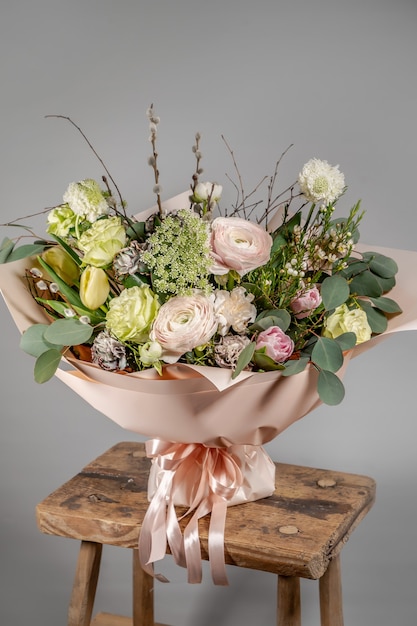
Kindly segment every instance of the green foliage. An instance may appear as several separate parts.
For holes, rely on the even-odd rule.
[[[350,292],[349,285],[346,279],[338,274],[337,274],[324,278],[321,287],[321,293],[323,304],[326,310],[329,311],[345,303],[349,296]]]

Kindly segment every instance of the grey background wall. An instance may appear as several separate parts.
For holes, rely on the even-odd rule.
[[[281,168],[282,185],[293,180],[304,162],[314,156],[339,164],[350,188],[342,203],[347,208],[360,197],[367,212],[361,231],[365,243],[416,250],[417,8],[416,0],[210,0],[147,1],[73,0],[5,0],[0,8],[0,181],[0,223],[58,204],[69,181],[101,176],[102,168],[82,139],[67,122],[44,118],[49,114],[68,115],[83,128],[107,164],[133,212],[153,204],[151,172],[146,162],[149,151],[146,108],[152,101],[160,117],[160,166],[165,198],[187,189],[193,165],[191,150],[195,131],[201,131],[206,176],[227,185],[226,174],[234,171],[220,134],[232,145],[248,188],[273,168],[276,159],[289,144],[294,143]],[[377,504],[343,551],[343,566],[346,625],[353,626],[413,626],[417,619],[417,551],[415,539],[417,482],[415,389],[417,334],[407,333],[386,341],[351,364],[346,377],[347,398],[338,408],[321,407],[267,446],[273,459],[370,475],[378,481]],[[33,361],[18,349],[19,335],[1,300],[0,455],[0,626],[64,626],[77,553],[76,542],[41,535],[36,528],[35,506],[42,498],[116,441],[141,438],[120,429],[55,380],[43,387],[32,382]],[[247,571],[230,570],[230,588],[214,588],[207,573],[202,586],[187,586],[184,575],[167,560],[166,568],[172,584],[157,587],[157,621],[188,626],[274,624],[275,577]],[[130,614],[130,555],[111,548],[105,554],[98,599],[101,609]],[[304,586],[304,626],[318,623],[317,593],[313,582]],[[41,217],[30,221],[41,226]]]

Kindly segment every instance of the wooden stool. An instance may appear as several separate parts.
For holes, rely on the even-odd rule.
[[[375,496],[375,481],[363,476],[277,463],[275,494],[268,498],[228,508],[225,532],[225,559],[228,564],[278,574],[278,607],[277,626],[301,626],[300,578],[319,579],[321,626],[343,626],[340,551],[353,530],[372,507]],[[116,445],[85,467],[81,472],[59,488],[37,506],[37,521],[40,530],[44,533],[82,540],[68,615],[68,626],[163,626],[154,624],[153,578],[144,573],[139,563],[137,545],[141,522],[148,507],[147,486],[150,461],[145,454],[144,443],[124,442]],[[93,607],[103,544],[131,548],[133,553],[133,619],[100,612],[92,621]],[[203,559],[208,559],[208,516],[201,519],[199,528]]]

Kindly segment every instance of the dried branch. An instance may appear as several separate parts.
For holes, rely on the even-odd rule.
[[[66,120],[76,128],[82,136],[96,157],[99,161],[106,172],[109,178],[112,182],[114,186],[119,197],[120,203],[122,208],[124,208],[125,204],[119,189],[116,183],[108,169],[103,160],[99,155],[85,134],[82,130],[70,117],[62,115],[46,115],[45,118],[58,118]]]

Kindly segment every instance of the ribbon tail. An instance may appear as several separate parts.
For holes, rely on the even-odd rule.
[[[138,548],[139,558],[142,569],[150,575],[156,578],[162,582],[169,582],[163,575],[154,573],[153,563],[164,558],[166,553],[166,545],[167,541],[166,532],[166,498],[171,486],[173,473],[168,471],[164,475],[162,480],[154,496],[153,497],[143,520],[138,542]]]
[[[219,496],[213,495],[212,500],[213,502],[209,529],[208,546],[209,558],[212,578],[214,585],[228,586],[228,581],[226,573],[224,550],[224,543],[225,525],[227,510],[227,503],[225,499]]]

